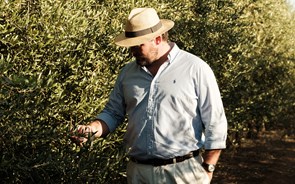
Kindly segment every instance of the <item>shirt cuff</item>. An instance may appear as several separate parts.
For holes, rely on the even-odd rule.
[[[99,119],[105,122],[108,127],[110,132],[116,131],[115,130],[117,127],[117,120],[112,116],[107,113],[103,112],[99,114],[96,117],[96,119]]]
[[[205,142],[205,146],[204,146],[206,150],[209,149],[207,150],[216,149],[225,149],[226,147],[226,141],[214,141],[212,142]]]

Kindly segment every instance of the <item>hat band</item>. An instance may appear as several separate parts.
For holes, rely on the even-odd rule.
[[[159,23],[152,27],[142,30],[134,32],[126,32],[125,30],[125,37],[128,37],[129,38],[141,36],[155,32],[161,28],[162,26],[161,20]]]

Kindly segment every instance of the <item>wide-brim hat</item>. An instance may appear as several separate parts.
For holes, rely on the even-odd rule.
[[[156,10],[152,8],[134,8],[130,13],[126,22],[125,28],[125,32],[122,33],[118,35],[115,39],[115,44],[120,45],[118,46],[129,47],[139,45],[148,41],[150,41],[156,37],[166,32],[171,29],[174,25],[174,22],[170,20],[164,19],[159,19],[159,17],[157,14]]]

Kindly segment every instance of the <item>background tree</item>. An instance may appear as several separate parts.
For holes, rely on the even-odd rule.
[[[294,60],[295,56],[294,45],[294,15],[284,1],[267,0],[225,1],[186,0],[152,1],[115,0],[53,1],[10,0],[0,2],[0,152],[1,156],[0,169],[0,177],[4,183],[26,182],[31,183],[93,183],[124,183],[126,160],[122,143],[125,124],[117,131],[104,140],[100,139],[88,144],[82,148],[75,147],[68,138],[69,132],[78,124],[86,123],[100,111],[106,102],[120,68],[132,59],[127,49],[116,47],[113,43],[114,37],[122,31],[125,18],[133,7],[149,6],[157,9],[161,17],[174,20],[176,24],[171,33],[171,40],[176,42],[181,47],[203,58],[213,68],[220,86],[230,128],[228,146],[237,146],[245,134],[253,135],[263,127],[275,128],[282,122],[287,126],[293,126],[294,112]]]

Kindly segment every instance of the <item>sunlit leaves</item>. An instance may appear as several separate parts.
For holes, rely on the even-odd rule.
[[[219,83],[229,124],[229,145],[237,146],[246,133],[262,126],[275,126],[275,121],[280,120],[288,123],[294,116],[295,36],[294,13],[289,12],[284,0],[255,1],[251,0],[226,1],[184,0],[155,1],[113,0],[87,0],[79,1],[41,0],[37,1],[21,0],[8,0],[0,2],[0,149],[2,154],[0,168],[1,181],[11,183],[116,183],[124,183],[126,160],[122,143],[125,125],[121,126],[117,131],[106,139],[99,139],[82,148],[76,147],[69,139],[69,131],[79,124],[87,123],[104,107],[119,71],[131,58],[127,48],[117,48],[113,43],[114,38],[123,30],[125,19],[132,8],[145,6],[154,7],[159,13],[161,17],[174,20],[175,26],[170,33],[171,40],[176,42],[180,47],[201,57],[212,67]]]

